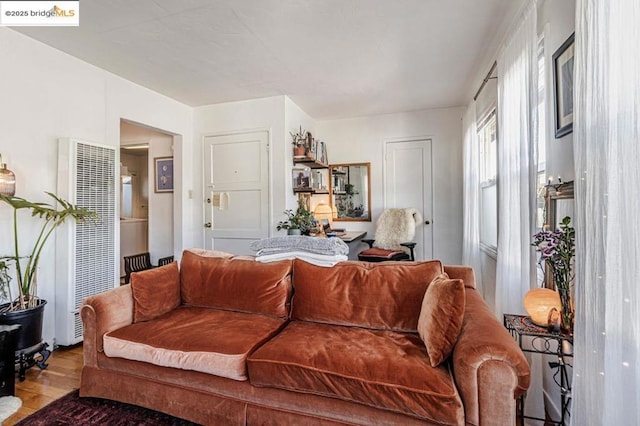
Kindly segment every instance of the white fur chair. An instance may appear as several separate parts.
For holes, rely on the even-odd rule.
[[[414,250],[416,243],[411,241],[415,235],[416,225],[422,224],[423,217],[418,210],[414,208],[394,208],[383,211],[376,223],[375,239],[363,239],[363,241],[369,245],[369,248],[359,253],[358,259],[363,261],[378,262],[393,260],[394,261],[414,261]]]

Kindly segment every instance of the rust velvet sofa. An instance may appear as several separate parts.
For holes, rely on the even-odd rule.
[[[177,263],[132,275],[131,284],[88,298],[80,309],[84,327],[84,360],[80,396],[105,398],[139,405],[202,424],[239,425],[325,425],[342,424],[383,425],[511,425],[515,422],[516,398],[528,389],[530,369],[520,349],[474,289],[475,281],[472,268],[461,266],[443,266],[439,261],[374,263],[344,262],[326,269],[299,260],[263,263],[218,252],[186,250],[178,267]]]

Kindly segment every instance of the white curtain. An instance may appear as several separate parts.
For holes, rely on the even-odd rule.
[[[640,227],[637,220],[640,209],[640,56],[637,51],[640,44],[640,2],[636,0],[576,0],[574,145],[576,181],[576,276],[575,293],[576,315],[574,337],[575,348],[571,425],[639,425],[640,421]]]
[[[473,101],[468,107],[463,118],[463,130],[464,134],[463,149],[463,189],[464,195],[463,200],[464,204],[463,211],[463,253],[462,262],[466,265],[472,266],[475,272],[476,280],[476,286],[479,292],[483,295],[482,278],[482,270],[480,244],[480,201],[479,152],[476,117],[476,105]]]
[[[496,278],[496,313],[501,319],[503,313],[523,313],[522,303],[524,295],[535,283],[535,260],[530,242],[534,232],[536,204],[535,194],[537,113],[537,78],[538,74],[537,55],[537,2],[533,1],[524,12],[522,20],[512,33],[498,57],[498,247]]]

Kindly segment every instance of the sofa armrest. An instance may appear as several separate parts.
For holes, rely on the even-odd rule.
[[[524,355],[511,335],[495,317],[477,291],[467,288],[465,292],[466,298],[465,314],[462,329],[452,355],[453,371],[457,387],[464,404],[466,422],[473,425],[496,424],[514,424],[516,412],[516,398],[528,389],[530,381],[530,368]]]
[[[89,297],[83,301],[80,312],[83,323],[83,334],[84,340],[83,345],[84,359],[85,365],[89,365],[97,367],[97,353],[103,351],[103,336],[107,333],[133,323],[133,299],[130,285],[125,285],[103,293]]]

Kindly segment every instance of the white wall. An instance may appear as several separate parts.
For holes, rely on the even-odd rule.
[[[0,55],[3,59],[0,83],[0,116],[2,120],[2,135],[0,139],[0,150],[4,160],[17,176],[17,195],[35,201],[46,201],[45,191],[55,192],[57,175],[57,138],[72,137],[115,147],[119,145],[120,119],[124,118],[182,135],[185,142],[180,147],[185,153],[183,165],[180,152],[178,170],[194,170],[191,145],[192,135],[192,108],[88,64],[7,28],[0,28]],[[38,274],[40,296],[50,301],[45,310],[44,337],[50,341],[54,337],[55,287],[53,280],[56,266],[54,244],[50,242],[43,253]],[[193,245],[193,235],[191,227],[193,207],[181,188],[192,188],[194,177],[187,172],[176,185],[180,190],[174,194],[179,200],[179,223],[178,236],[180,248]],[[22,216],[21,242],[25,250],[35,239],[35,228],[40,221]],[[11,235],[11,210],[2,204],[0,208],[0,235]],[[11,253],[10,239],[2,238],[0,242],[0,254]]]
[[[546,177],[552,176],[556,182],[560,175],[563,181],[574,180],[573,132],[559,139],[555,139],[555,119],[553,85],[553,71],[552,56],[555,52],[575,30],[575,0],[546,0],[538,8],[538,25],[539,33],[544,32],[545,37],[546,87],[547,110],[546,119],[547,138],[546,143]]]
[[[461,264],[462,242],[462,130],[461,119],[464,108],[445,108],[349,119],[318,121],[316,127],[318,136],[328,143],[328,155],[330,163],[371,162],[371,197],[373,218],[372,222],[338,222],[335,227],[344,225],[349,230],[366,230],[370,236],[374,235],[375,221],[383,209],[383,157],[384,141],[401,138],[424,137],[432,139],[433,201],[433,215],[432,220],[434,245],[433,257],[446,263]]]
[[[170,256],[174,254],[174,195],[176,187],[174,182],[174,192],[155,193],[155,158],[162,157],[173,157],[173,137],[156,132],[150,139],[149,146],[148,164],[149,176],[147,190],[149,194],[149,250],[153,264],[157,264],[159,258]]]

